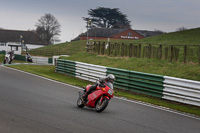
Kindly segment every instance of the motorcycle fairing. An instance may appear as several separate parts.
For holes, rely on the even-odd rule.
[[[92,93],[88,95],[88,101],[90,101],[86,104],[89,105],[92,107],[95,107],[95,103],[96,99],[97,99],[102,96],[102,90],[97,90]],[[104,91],[104,93],[105,93],[105,92]]]

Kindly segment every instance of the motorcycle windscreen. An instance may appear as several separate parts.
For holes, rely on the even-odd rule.
[[[109,82],[104,83],[111,89],[113,90],[113,83]]]

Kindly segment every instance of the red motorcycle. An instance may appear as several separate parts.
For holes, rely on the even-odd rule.
[[[79,108],[83,108],[85,106],[93,108],[98,112],[102,112],[108,105],[109,101],[113,96],[114,91],[113,90],[113,84],[109,83],[108,84],[104,84],[104,85],[100,87],[101,86],[97,86],[96,90],[89,94],[87,100],[88,101],[84,101],[82,98],[83,94],[93,85],[87,85],[86,89],[78,92],[79,93],[79,97],[77,101],[77,105]]]

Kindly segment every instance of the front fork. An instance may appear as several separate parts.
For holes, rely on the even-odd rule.
[[[104,98],[107,98],[109,100],[111,99],[107,96],[101,96],[100,101],[101,104]]]
[[[83,93],[82,91],[78,91],[79,97],[80,99],[82,97]]]

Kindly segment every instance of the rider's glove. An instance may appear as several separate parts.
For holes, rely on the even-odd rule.
[[[96,86],[99,86],[101,83],[98,81],[96,81]]]
[[[106,86],[103,84],[101,84],[98,86],[104,88]]]

